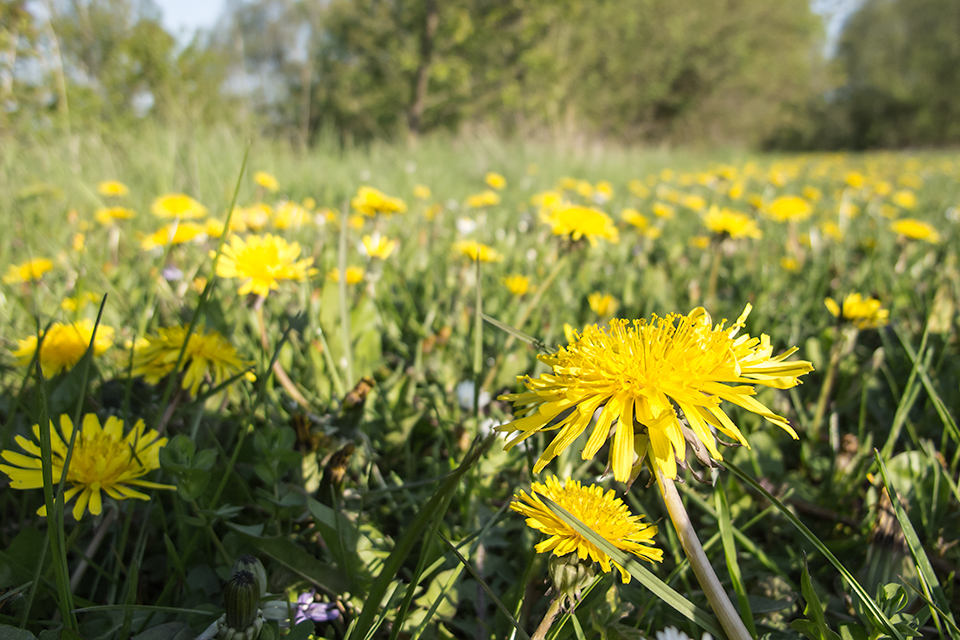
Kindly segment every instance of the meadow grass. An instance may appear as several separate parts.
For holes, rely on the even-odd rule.
[[[147,126],[136,132],[69,139],[4,141],[0,155],[0,273],[31,258],[49,258],[54,266],[38,280],[0,287],[4,355],[0,356],[0,450],[23,451],[15,440],[48,415],[91,413],[143,421],[169,439],[149,480],[177,488],[149,491],[150,500],[104,500],[103,513],[74,520],[71,507],[46,498],[54,527],[36,513],[45,496],[0,485],[0,608],[0,623],[37,632],[66,625],[88,638],[193,637],[219,617],[235,558],[252,553],[266,565],[267,591],[284,601],[313,588],[339,612],[335,621],[315,623],[317,637],[522,637],[535,628],[549,605],[546,558],[533,550],[540,537],[507,507],[513,495],[549,473],[615,488],[635,513],[656,524],[665,559],[627,584],[601,573],[575,611],[559,615],[549,637],[647,637],[672,624],[693,635],[716,626],[648,470],[627,491],[606,472],[606,446],[594,460],[581,460],[584,435],[536,475],[531,466],[553,436],[541,433],[507,453],[491,428],[511,421],[511,406],[496,396],[519,390],[518,376],[549,371],[535,355],[566,345],[572,332],[614,318],[648,318],[705,306],[716,323],[754,305],[743,332],[769,335],[774,354],[796,345],[815,370],[789,390],[759,389],[757,398],[800,432],[797,440],[749,411],[729,410],[752,447],[720,447],[729,470],[692,467],[715,486],[688,479],[679,489],[707,555],[752,631],[766,637],[906,637],[913,630],[955,638],[957,544],[960,388],[957,333],[960,155],[950,152],[759,156],[736,151],[686,151],[441,137],[347,150],[325,141],[307,152],[222,129],[187,132]],[[176,191],[191,195],[223,222],[238,187],[233,218],[241,238],[273,233],[296,242],[317,272],[283,281],[266,298],[238,294],[239,280],[215,276],[212,260],[226,256],[210,227],[187,243],[144,249],[141,240],[164,224],[149,212],[155,197]],[[196,314],[194,334],[216,329],[235,347],[242,364],[190,391],[174,376],[134,376],[134,350],[161,328],[189,325]],[[98,331],[113,329],[112,348],[64,371],[41,381],[11,353],[54,323],[94,318],[106,294]],[[575,242],[553,235],[535,198],[547,191],[610,214],[620,241]],[[851,293],[874,297],[890,316],[876,328],[833,317],[823,301]],[[406,213],[351,219],[350,201],[364,184],[405,201]],[[761,238],[737,238],[704,225],[712,206],[746,213],[762,231]],[[908,217],[931,223],[941,238],[935,243],[897,233],[890,224]],[[470,208],[466,199],[485,190],[489,171],[506,177],[496,205]],[[453,248],[465,238],[491,246],[503,260],[480,264]],[[400,241],[384,260],[363,255],[360,239],[371,233]],[[779,222],[772,205],[788,194],[802,198],[811,211]],[[96,210],[117,203],[137,213],[108,227],[95,221]],[[516,296],[501,282],[509,273],[530,277],[531,290]],[[98,182],[116,179],[131,189],[115,199],[98,193]],[[250,178],[258,170],[276,176],[281,190],[272,194]],[[304,205],[293,224],[279,224],[280,202]],[[336,282],[329,273],[362,266],[360,283]],[[616,308],[591,306],[591,293],[612,295]],[[288,633],[277,620],[267,620],[261,638]],[[629,207],[645,218],[637,227],[620,217]],[[429,186],[429,198],[414,197],[416,185]],[[200,359],[176,348],[173,360]],[[307,624],[288,634],[306,638]],[[254,203],[270,205],[258,219]]]

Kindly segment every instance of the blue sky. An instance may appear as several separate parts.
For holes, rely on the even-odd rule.
[[[198,28],[209,28],[213,26],[223,10],[225,4],[224,0],[154,0],[163,13],[163,25],[175,35],[180,35],[184,31],[191,32]]]

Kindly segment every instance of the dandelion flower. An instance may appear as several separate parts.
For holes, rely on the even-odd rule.
[[[915,219],[909,218],[905,218],[892,223],[890,227],[894,232],[910,239],[916,239],[925,241],[935,245],[940,242],[940,235],[933,226],[928,223]]]
[[[2,279],[5,284],[16,284],[37,281],[47,272],[53,269],[53,264],[49,259],[41,258],[35,258],[20,264],[9,266],[5,274]]]
[[[134,211],[126,207],[118,206],[114,207],[103,207],[97,210],[94,215],[94,219],[103,226],[112,226],[118,220],[133,219],[136,215]]]
[[[541,211],[541,219],[550,225],[554,234],[560,236],[568,236],[575,242],[584,238],[588,240],[592,246],[596,246],[598,237],[616,244],[619,240],[618,231],[611,218],[603,212],[597,209],[576,205],[561,205],[549,210],[545,209]]]
[[[513,274],[502,279],[502,282],[511,294],[518,297],[525,295],[530,289],[530,278],[519,274]]]
[[[301,252],[300,246],[297,242],[289,243],[281,237],[268,234],[264,236],[250,236],[245,239],[238,236],[231,236],[229,244],[224,246],[222,255],[217,267],[217,276],[224,278],[238,278],[243,281],[239,290],[240,295],[251,293],[266,297],[270,291],[278,289],[280,280],[302,281],[317,272],[311,268],[313,258],[297,260]]]
[[[360,283],[363,279],[364,275],[364,269],[360,267],[351,266],[346,269],[346,283],[352,285]],[[340,282],[340,272],[338,268],[334,268],[328,272],[326,279],[332,282]]]
[[[895,204],[901,208],[910,209],[916,208],[918,201],[916,194],[910,190],[898,190],[892,195],[892,199]]]
[[[406,212],[407,206],[401,199],[388,196],[376,189],[368,186],[361,186],[356,195],[351,201],[351,207],[359,213],[367,216],[372,217],[378,214],[383,214],[387,215]]]
[[[279,181],[272,174],[262,171],[258,171],[253,175],[253,179],[256,184],[270,192],[274,193],[278,191],[280,187]]]
[[[100,195],[111,197],[118,197],[127,195],[129,191],[128,187],[119,181],[113,180],[106,181],[103,181],[98,184],[97,190]]]
[[[520,377],[528,391],[499,397],[514,404],[517,419],[496,429],[511,434],[505,448],[510,449],[539,431],[559,431],[538,460],[533,471],[538,472],[586,430],[597,410],[603,408],[581,456],[586,460],[594,457],[610,435],[612,440],[608,461],[618,482],[629,480],[636,455],[649,458],[669,479],[677,478],[677,459],[684,463],[687,438],[697,452],[701,443],[715,460],[721,459],[711,427],[748,447],[746,439],[720,405],[725,400],[759,415],[797,437],[787,420],[754,399],[754,384],[783,389],[799,385],[799,376],[813,370],[807,361],[785,361],[797,348],[773,357],[769,337],[736,336],[752,308],[749,304],[731,329],[724,329],[724,321],[714,327],[706,310],[698,307],[688,315],[671,314],[664,318],[653,317],[650,321],[614,319],[606,329],[592,324],[555,354],[537,356],[553,370],[537,378]]]
[[[159,467],[159,451],[168,441],[153,430],[145,431],[144,420],[138,420],[133,429],[123,436],[123,420],[110,416],[102,427],[96,413],[83,416],[82,428],[76,439],[65,481],[68,486],[63,494],[65,503],[78,496],[73,509],[74,518],[79,520],[87,509],[93,516],[102,513],[103,493],[117,500],[133,498],[149,501],[149,496],[133,488],[158,489],[174,489],[175,487],[140,479]],[[10,465],[0,465],[0,469],[11,478],[11,487],[15,489],[43,488],[39,425],[33,425],[33,432],[36,442],[18,435],[15,440],[28,455],[6,450],[0,456]],[[69,442],[75,426],[66,414],[60,416],[60,430],[55,429],[51,420],[52,479],[57,484],[63,476]],[[46,516],[45,504],[36,513]]]
[[[201,218],[207,215],[207,208],[191,197],[181,193],[175,193],[166,195],[156,198],[151,207],[152,213],[161,218],[169,218],[192,219]]]
[[[468,196],[465,203],[468,208],[482,208],[491,206],[495,206],[500,203],[500,196],[494,191],[490,190],[486,190],[480,193]]]
[[[309,223],[311,218],[308,208],[291,201],[284,201],[277,206],[273,216],[273,225],[278,229],[284,230],[293,228],[297,229]]]
[[[499,262],[503,260],[503,256],[491,247],[473,240],[463,241],[455,243],[454,248],[457,252],[473,261],[479,261],[484,263]]]
[[[593,292],[588,297],[588,302],[592,311],[601,317],[606,317],[615,313],[619,305],[618,300],[611,295],[598,292]]]
[[[421,200],[426,200],[430,198],[432,194],[431,190],[428,186],[420,184],[416,184],[413,189],[413,194],[414,198]]]
[[[859,329],[870,329],[885,326],[889,321],[889,310],[883,309],[879,300],[871,297],[864,298],[858,293],[850,293],[844,298],[842,308],[833,298],[827,297],[824,302],[829,312],[836,318],[842,318],[852,323]]]
[[[506,180],[504,176],[498,173],[490,172],[485,175],[484,182],[491,188],[497,190],[501,190],[505,188],[506,184]]]
[[[772,202],[768,207],[763,210],[764,215],[772,219],[780,222],[801,221],[809,218],[813,210],[809,202],[797,196],[781,196]]]
[[[630,574],[619,564],[575,530],[541,501],[539,493],[556,503],[617,548],[649,561],[662,561],[663,551],[653,546],[653,538],[657,532],[657,527],[640,522],[644,516],[634,516],[620,498],[616,498],[613,490],[606,491],[595,485],[583,486],[577,481],[568,478],[563,486],[555,476],[549,476],[545,484],[534,482],[531,487],[531,496],[522,491],[511,504],[511,509],[527,517],[526,525],[550,536],[535,547],[538,553],[549,552],[558,557],[576,552],[579,559],[584,560],[588,558],[599,563],[604,572],[611,572],[611,564],[619,571],[623,584],[630,582]]]
[[[51,377],[70,369],[78,363],[88,348],[93,333],[94,323],[88,319],[69,324],[53,323],[45,333],[41,332],[42,342],[39,359],[44,377]],[[22,366],[29,365],[36,353],[38,340],[36,335],[18,341],[19,348],[11,353],[18,359],[18,364]],[[99,356],[112,346],[114,333],[112,328],[100,325],[97,329],[96,339],[94,343],[94,355]]]
[[[737,239],[747,237],[756,239],[762,237],[762,233],[756,223],[751,217],[724,207],[720,208],[712,206],[704,218],[704,225],[713,233],[719,235],[727,234],[730,238]]]
[[[632,208],[628,208],[621,211],[621,218],[626,222],[632,225],[642,232],[646,231],[650,227],[650,222],[648,218],[635,209]]]
[[[201,241],[207,236],[208,226],[193,222],[174,222],[141,239],[141,247],[145,252],[160,247],[183,244],[195,240]]]
[[[247,368],[251,363],[241,359],[232,344],[221,334],[212,330],[206,333],[201,326],[191,336],[183,357],[182,366],[185,372],[181,386],[195,396],[204,380],[209,377],[214,388]],[[135,347],[132,376],[142,376],[149,384],[157,384],[174,370],[187,333],[187,327],[160,328],[156,335],[148,336]]]
[[[384,260],[389,257],[399,244],[397,240],[392,240],[377,233],[370,235],[365,235],[362,239],[362,250],[369,258],[377,258]]]

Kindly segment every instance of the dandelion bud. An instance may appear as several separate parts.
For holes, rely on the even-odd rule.
[[[596,573],[591,559],[580,560],[577,553],[570,553],[559,557],[551,554],[548,567],[552,582],[557,592],[557,597],[563,599],[567,605],[572,606],[580,600],[582,591],[591,583]]]
[[[256,579],[260,590],[261,595],[267,593],[267,578],[265,569],[260,560],[253,555],[245,554],[237,558],[232,568],[232,574],[244,571],[250,572]]]
[[[260,588],[257,578],[250,571],[237,571],[228,582],[225,589],[225,616],[224,625],[221,629],[220,637],[238,638],[237,631],[241,637],[247,636],[255,638],[263,622],[259,615]],[[252,629],[256,629],[254,633],[247,633]]]

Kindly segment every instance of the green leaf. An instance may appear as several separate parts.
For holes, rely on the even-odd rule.
[[[887,633],[898,640],[905,640],[903,636],[849,571],[819,539],[780,501],[755,480],[730,461],[725,460],[722,465],[728,469],[742,481],[746,483],[776,506],[784,515],[817,549],[838,571],[853,590],[868,611],[877,618]]]
[[[4,624],[0,624],[0,637],[4,640],[36,640],[36,637],[28,631]]]
[[[311,620],[304,620],[295,626],[284,638],[286,640],[307,640],[315,630],[315,623]]]
[[[950,605],[915,530],[900,501],[896,490],[892,485],[886,466],[880,453],[874,448],[875,459],[878,465],[896,517],[904,534],[904,537],[917,568],[922,588],[925,596],[936,604],[935,608],[931,608],[934,613],[934,620],[942,636],[943,630],[940,625],[940,616],[937,611],[945,612],[950,636],[953,640],[960,640],[960,634],[957,630],[957,624],[950,610]]]
[[[416,543],[430,525],[434,518],[443,517],[445,511],[441,507],[446,504],[459,485],[461,479],[478,461],[482,455],[496,440],[496,434],[491,434],[481,441],[476,439],[459,467],[450,474],[435,494],[417,514],[385,562],[381,572],[374,581],[368,594],[361,613],[356,620],[354,631],[357,635],[352,637],[364,639],[373,631],[375,617],[389,587]]]
[[[718,517],[718,521],[726,562],[733,586],[738,600],[740,616],[751,635],[757,638],[757,633],[749,600],[742,579],[737,557],[737,552],[732,529],[731,517],[724,489],[722,483],[717,483],[715,489]]]
[[[719,639],[726,637],[716,619],[704,610],[696,606],[637,562],[632,556],[618,549],[612,544],[576,518],[562,507],[544,495],[538,494],[542,501],[567,524],[609,556],[613,560],[625,568],[627,572],[660,599],[679,613]]]
[[[254,546],[270,556],[294,572],[334,595],[345,593],[349,588],[348,583],[339,571],[308,553],[291,540],[286,538],[245,537]]]
[[[812,640],[841,640],[838,634],[829,629],[825,622],[824,610],[814,589],[810,578],[808,569],[805,562],[801,578],[801,591],[806,604],[804,613],[808,616],[809,620],[794,620],[789,626]]]

